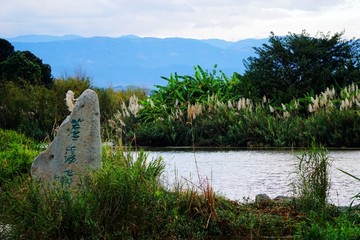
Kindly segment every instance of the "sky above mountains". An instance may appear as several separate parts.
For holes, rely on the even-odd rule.
[[[356,0],[251,0],[134,0],[130,1],[122,0],[63,0],[59,1],[39,0],[0,0],[0,37],[5,38],[29,34],[41,34],[54,35],[77,34],[85,37],[100,36],[116,37],[124,35],[133,34],[143,37],[179,37],[201,39],[217,38],[232,41],[249,38],[261,38],[268,37],[271,30],[277,35],[285,35],[289,32],[299,33],[304,29],[314,37],[317,32],[332,33],[345,31],[345,38],[360,38],[360,1]]]

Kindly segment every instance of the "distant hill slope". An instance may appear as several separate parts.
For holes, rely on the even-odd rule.
[[[181,75],[192,74],[194,65],[199,65],[204,69],[212,69],[216,63],[218,68],[230,76],[234,72],[244,73],[243,60],[254,54],[253,47],[260,46],[268,39],[248,39],[235,42],[229,42],[217,39],[201,40],[178,38],[142,38],[132,35],[117,38],[99,37],[85,38],[74,35],[66,35],[61,37],[42,35],[28,35],[6,39],[12,43],[16,50],[28,50],[52,66],[52,72],[55,77],[66,75],[71,75],[79,68],[91,77],[93,85],[101,87],[136,85],[151,88],[155,85],[163,85],[167,83],[160,76],[167,77],[176,72]]]

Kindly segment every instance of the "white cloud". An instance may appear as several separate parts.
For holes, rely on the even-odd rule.
[[[360,4],[355,0],[306,0],[302,1],[296,0],[245,0],[241,1],[233,0],[136,0],[129,1],[123,0],[65,0],[59,1],[37,0],[0,0],[0,36],[9,37],[24,34],[50,34],[54,35],[75,34],[86,36],[119,36],[129,34],[134,34],[142,36],[167,37],[174,36],[196,38],[221,38],[231,40],[253,37],[267,37],[272,30],[277,34],[286,34],[290,32],[299,32],[304,29],[314,34],[319,31],[339,32],[345,29],[347,34],[351,37],[360,37],[360,15]]]

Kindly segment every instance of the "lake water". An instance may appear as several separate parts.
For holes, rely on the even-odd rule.
[[[215,192],[233,200],[243,201],[246,199],[253,201],[256,195],[262,193],[266,193],[269,197],[274,198],[280,195],[292,196],[292,188],[291,184],[296,177],[296,166],[299,161],[297,157],[298,152],[286,151],[266,151],[250,150],[228,151],[204,151],[198,150],[194,152],[177,150],[179,151],[148,151],[149,158],[163,157],[166,167],[163,176],[164,183],[170,188],[179,184],[185,187],[189,185],[196,186],[203,184],[205,179],[208,179]],[[329,151],[328,155],[331,159],[331,166],[330,170],[331,182],[331,186],[329,202],[341,206],[349,205],[352,201],[351,197],[360,192],[360,182],[341,172],[337,168],[344,170],[360,178],[360,150],[347,150],[345,151]]]

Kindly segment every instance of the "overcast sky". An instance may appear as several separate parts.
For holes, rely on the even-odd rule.
[[[74,34],[86,37],[99,36],[115,37],[132,34],[144,37],[181,37],[201,39],[218,38],[233,41],[248,38],[267,38],[272,30],[276,35],[284,35],[289,32],[299,33],[304,29],[313,36],[318,32],[331,33],[345,31],[345,38],[360,38],[360,0],[354,0],[59,0],[55,1],[45,0],[0,0],[0,37],[14,37],[20,35],[34,34],[57,35]]]

